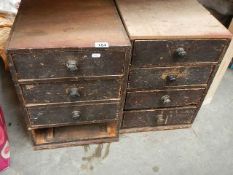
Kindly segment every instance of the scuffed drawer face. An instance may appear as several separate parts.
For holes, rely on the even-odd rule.
[[[91,104],[93,105],[72,106],[54,107],[50,106],[46,107],[34,107],[26,109],[28,110],[28,111],[30,122],[32,128],[45,127],[57,126],[70,125],[80,124],[97,123],[109,121],[117,120],[118,116],[119,105],[117,104],[94,104],[96,105]]]
[[[124,117],[122,127],[124,129],[133,128],[148,127],[152,127],[170,125],[174,125],[191,124],[195,116],[196,111],[196,107],[188,107],[186,108],[178,108],[166,109],[148,110],[132,111],[128,111],[124,112]]]
[[[144,109],[156,108],[171,107],[187,106],[199,104],[203,95],[205,89],[203,88],[193,88],[191,89],[184,89],[164,90],[148,91],[144,92],[142,91],[132,92],[128,92],[127,95],[126,99],[125,110]]]
[[[212,72],[212,66],[201,66],[197,67],[186,67],[164,68],[147,68],[131,69],[128,84],[128,89],[149,89],[158,89],[167,87],[197,85],[207,85],[210,76]]]
[[[124,69],[125,53],[118,51],[104,51],[78,52],[72,51],[62,52],[56,51],[46,52],[40,51],[42,52],[37,52],[29,54],[13,54],[13,60],[16,70],[18,79],[33,79],[31,80],[38,79],[63,78],[76,77],[90,77],[110,75],[114,75],[119,76],[124,73]]]
[[[202,63],[207,62],[218,62],[219,59],[225,47],[228,43],[228,40],[169,40],[171,41],[163,40],[136,40],[134,44],[134,48],[133,55],[132,65],[136,67],[161,66],[165,66],[190,64],[194,64],[202,62]]]
[[[81,102],[92,101],[105,100],[109,100],[114,99],[119,101],[121,93],[120,83],[120,79],[110,79],[108,80],[94,80],[70,82],[55,82],[51,84],[45,83],[33,84],[21,85],[24,98],[26,105],[33,105],[45,103],[49,104],[54,103],[60,103]]]

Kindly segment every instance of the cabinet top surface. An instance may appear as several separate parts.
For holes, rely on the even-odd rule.
[[[137,39],[163,39],[170,38],[168,39],[177,38],[231,38],[231,33],[200,4],[195,0],[116,0],[119,9],[123,19],[129,35],[132,40]]]
[[[31,0],[24,0],[21,4],[19,10],[14,26],[12,30],[11,38],[8,45],[8,49],[24,49],[63,48],[71,48],[94,47],[96,42],[109,42],[109,47],[114,46],[129,46],[130,44],[127,34],[122,23],[112,0],[85,0],[87,1],[79,0],[41,0],[37,1]]]

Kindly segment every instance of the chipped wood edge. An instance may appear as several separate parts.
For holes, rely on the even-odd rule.
[[[165,126],[151,127],[135,128],[126,129],[122,129],[120,130],[120,134],[132,133],[141,132],[156,131],[171,130],[178,129],[191,128],[192,126],[192,124],[187,124],[185,125],[173,125]]]
[[[82,146],[84,145],[95,144],[110,143],[119,141],[119,137],[115,137],[113,138],[105,138],[93,140],[76,141],[69,142],[57,143],[45,144],[39,145],[35,145],[34,140],[33,143],[33,148],[36,152],[38,150],[49,149],[53,149],[67,147]]]

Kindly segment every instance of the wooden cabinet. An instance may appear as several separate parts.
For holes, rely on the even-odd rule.
[[[85,1],[79,0],[55,1],[40,0],[42,1],[24,0],[21,4],[19,10],[11,35],[8,47],[8,54],[10,61],[10,67],[12,75],[17,91],[25,112],[25,118],[36,149],[39,149],[95,143],[109,142],[118,140],[118,134],[120,123],[123,113],[131,51],[131,44],[117,11],[113,1],[109,0],[95,0]]]
[[[110,142],[118,140],[119,132],[131,132],[190,127],[196,116],[231,39],[231,34],[204,8],[195,0],[116,0],[116,4],[113,0],[59,0],[55,1],[41,0],[37,1],[29,0],[24,0],[21,4],[12,30],[7,49],[12,77],[21,103],[25,113],[25,120],[36,149],[50,148],[97,143]]]
[[[144,131],[162,129],[172,129],[177,128],[190,127],[195,118],[204,98],[228,45],[232,35],[205,9],[195,0],[168,0],[164,1],[148,0],[116,0],[117,5],[126,29],[133,45],[132,58],[128,83],[126,101],[124,109],[124,117],[122,123],[122,132],[129,132]],[[184,5],[191,8],[183,8]]]

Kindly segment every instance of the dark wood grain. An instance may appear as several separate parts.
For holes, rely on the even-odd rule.
[[[206,86],[208,82],[210,76],[212,72],[212,66],[195,66],[189,67],[185,66],[187,67],[171,67],[149,68],[131,69],[129,77],[128,85],[128,89],[132,90],[135,89],[143,89],[147,90],[152,89],[161,89],[170,87],[189,86],[199,86],[203,85]]]
[[[144,110],[132,111],[128,111],[124,113],[124,118],[122,126],[122,129],[134,128],[153,127],[168,125],[178,125],[191,124],[194,117],[195,117],[196,107],[181,107],[181,108],[161,109]]]
[[[229,40],[214,40],[216,39],[208,40],[201,39],[199,40],[138,40],[134,41],[134,47],[132,64],[137,67],[159,66],[174,65],[180,65],[193,64],[202,63],[217,62],[223,51],[225,47]],[[183,48],[188,54],[184,57],[177,57],[175,51],[179,48]]]
[[[129,68],[129,64],[131,60],[131,44],[117,11],[113,0],[92,0],[85,2],[80,0],[54,1],[43,0],[34,2],[33,0],[24,0],[21,4],[10,36],[7,51],[10,58],[10,68],[13,80],[17,87],[17,91],[26,115],[25,117],[36,148],[51,148],[76,145],[110,142],[118,140],[120,123],[123,115],[123,108],[125,100],[126,90]],[[78,88],[78,95],[70,98],[70,93],[72,88]],[[106,43],[105,47],[100,47],[95,44],[99,42]],[[106,126],[104,131],[98,129],[101,124]]]
[[[90,101],[103,100],[116,99],[120,100],[121,96],[121,88],[120,88],[122,80],[118,79],[112,79],[107,80],[97,80],[87,81],[65,82],[45,83],[33,84],[21,85],[26,105],[28,104],[33,105],[44,103],[48,104],[51,103],[77,102]],[[73,94],[72,92],[73,89]]]
[[[162,90],[146,91],[128,92],[127,95],[125,107],[125,110],[142,109],[158,108],[169,107],[176,107],[183,106],[196,105],[200,103],[205,89],[203,88],[192,88],[188,89],[183,89],[177,90],[179,89],[169,90]],[[166,95],[170,96],[170,103],[163,103],[162,97]]]
[[[115,75],[122,76],[124,72],[125,53],[118,51],[104,51],[96,49],[91,49],[86,52],[72,51],[63,51],[65,52],[58,51],[50,51],[34,52],[30,54],[14,54],[13,59],[16,69],[17,73],[17,77],[20,81],[20,79],[41,79],[73,77],[87,77],[94,76]],[[66,66],[66,65],[69,60],[73,60],[77,61],[77,71],[69,71]],[[100,54],[100,58],[92,58],[93,54]]]
[[[113,103],[111,104],[102,104],[82,105],[80,106],[72,105],[57,107],[50,106],[44,107],[37,107],[29,108],[27,109],[29,114],[30,123],[32,128],[44,128],[49,127],[56,126],[72,125],[92,123],[97,123],[115,120],[117,121],[118,120],[119,110],[119,104]],[[74,117],[74,116],[74,112],[78,112],[80,116]]]

